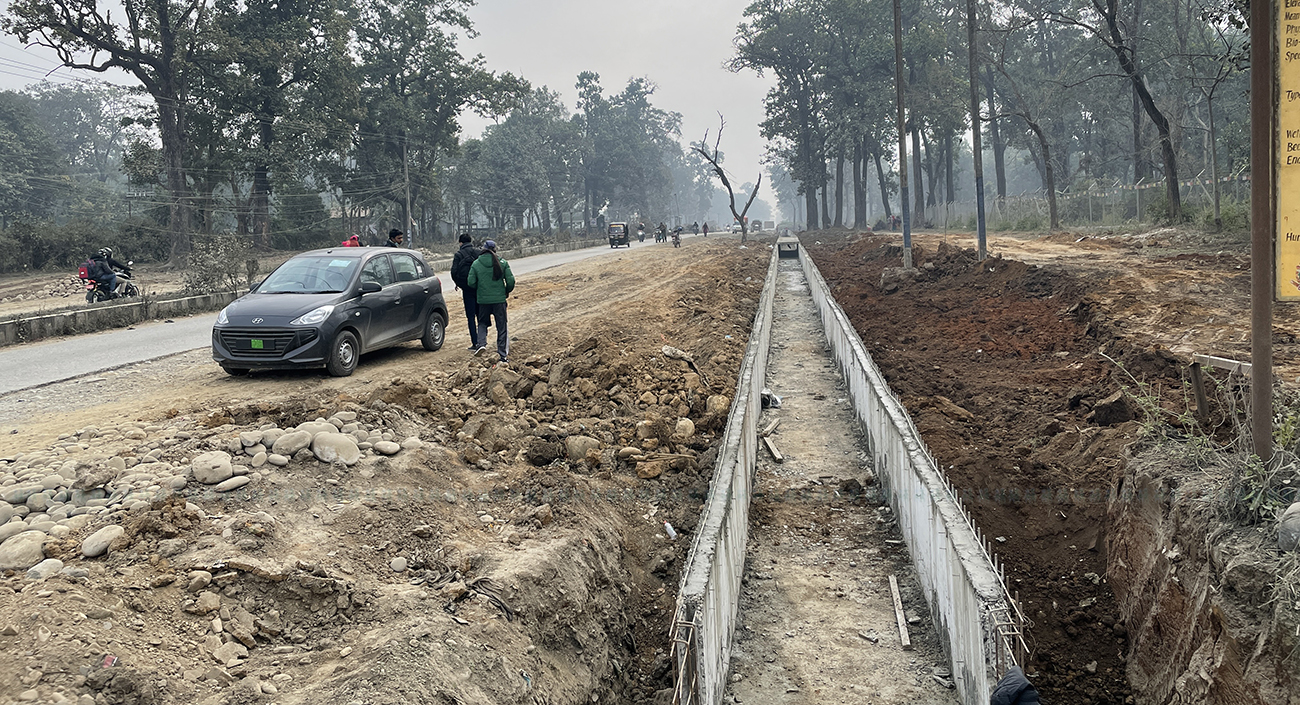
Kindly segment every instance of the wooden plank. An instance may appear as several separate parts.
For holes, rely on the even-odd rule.
[[[1196,414],[1199,420],[1203,422],[1208,421],[1208,403],[1203,381],[1202,366],[1200,362],[1195,362],[1190,366],[1192,383],[1196,404]]]
[[[1193,356],[1193,363],[1201,365],[1214,367],[1247,375],[1251,374],[1252,364],[1230,359],[1214,356],[1197,354]]]
[[[771,439],[767,437],[763,437],[762,440],[765,446],[774,458],[775,462],[780,463],[784,463],[784,458]]]
[[[773,421],[765,428],[760,432],[760,437],[767,437],[771,435],[781,423],[781,419],[778,418]]]
[[[902,604],[901,597],[896,576],[891,574],[889,578],[898,628],[900,634],[900,638],[903,650],[912,650],[912,646],[905,616]]]

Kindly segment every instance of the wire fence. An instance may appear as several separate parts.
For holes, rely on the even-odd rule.
[[[1063,227],[1125,226],[1163,221],[1166,216],[1167,201],[1165,180],[1140,180],[1137,184],[1095,184],[1056,193],[1058,217]],[[1050,204],[1045,192],[1041,189],[1008,196],[1003,199],[986,195],[985,204],[988,229],[992,231],[1046,230],[1050,224]],[[1220,217],[1226,228],[1243,228],[1248,225],[1250,182],[1248,173],[1243,172],[1219,178]],[[1194,223],[1213,224],[1213,179],[1198,177],[1179,181],[1180,199],[1185,218]],[[976,201],[972,199],[927,205],[923,222],[929,227],[944,229],[975,229]]]

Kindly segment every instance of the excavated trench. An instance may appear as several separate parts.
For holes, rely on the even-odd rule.
[[[996,539],[995,548],[1030,623],[1031,654],[1026,669],[1048,703],[1278,703],[1296,699],[1295,608],[1271,599],[1281,567],[1266,525],[1235,525],[1218,510],[1234,475],[1200,446],[1182,443],[1193,429],[1174,422],[1167,444],[1146,435],[1150,425],[1188,417],[1184,377],[1188,361],[1128,333],[1108,316],[1109,296],[1097,282],[1056,269],[993,257],[980,264],[973,252],[945,245],[914,249],[915,274],[898,271],[900,250],[883,239],[818,233],[802,238],[866,345],[985,535]],[[1218,408],[1209,435],[1231,430]]]

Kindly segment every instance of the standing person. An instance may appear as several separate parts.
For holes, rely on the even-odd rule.
[[[707,222],[705,222],[702,227],[703,237],[707,237],[709,231]]]
[[[500,363],[508,364],[509,345],[507,323],[507,298],[515,286],[515,279],[507,262],[498,256],[496,242],[489,240],[484,243],[484,251],[474,262],[469,271],[468,283],[476,292],[478,327],[478,338],[481,344],[485,343],[490,320],[494,318],[497,331],[497,347]],[[475,353],[480,355],[486,348],[482,344]]]
[[[397,229],[390,229],[388,235],[388,239],[384,246],[399,248],[403,247],[404,239],[404,233]]]
[[[471,267],[476,259],[482,254],[482,250],[473,245],[471,236],[467,233],[459,236],[460,247],[454,256],[450,271],[455,287],[462,291],[465,314],[467,318],[471,341],[470,351],[475,352],[484,347],[486,341],[478,335],[476,291],[470,285],[468,279]]]

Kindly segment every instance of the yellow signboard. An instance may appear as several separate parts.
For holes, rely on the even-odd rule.
[[[1276,0],[1277,24],[1277,40],[1279,45],[1278,76],[1279,100],[1277,116],[1278,132],[1276,166],[1277,221],[1275,264],[1275,295],[1278,300],[1300,300],[1300,0]]]

